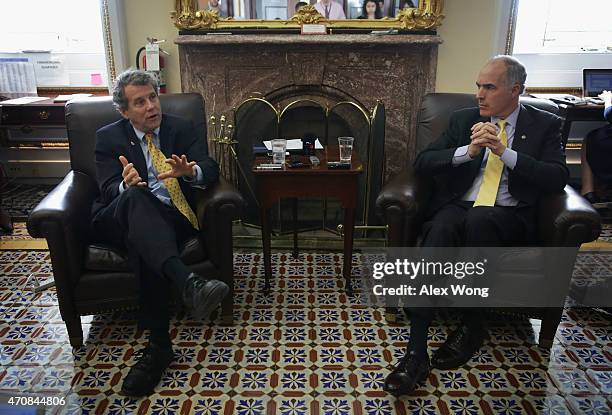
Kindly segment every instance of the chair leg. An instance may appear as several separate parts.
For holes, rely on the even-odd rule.
[[[233,325],[233,291],[224,299],[221,305],[221,314],[220,321],[222,325]]]
[[[83,345],[83,333],[80,318],[78,315],[76,318],[64,319],[68,333],[70,343],[72,347],[78,347]]]
[[[551,349],[557,329],[560,322],[563,311],[563,308],[548,308],[544,313],[542,320],[540,333],[539,338],[539,346],[545,349]]]

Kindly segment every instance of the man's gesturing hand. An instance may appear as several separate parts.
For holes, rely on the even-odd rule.
[[[473,158],[479,153],[481,148],[487,147],[495,154],[500,157],[506,149],[506,146],[502,144],[500,139],[498,136],[499,131],[497,126],[490,122],[482,123],[484,122],[480,122],[471,127],[471,142],[468,148],[469,155]]]
[[[194,177],[196,175],[196,171],[195,167],[196,163],[195,161],[188,162],[187,158],[184,154],[180,157],[174,154],[169,158],[164,161],[169,164],[172,168],[168,171],[164,173],[158,174],[158,179],[162,180],[170,177],[177,178],[184,176]]]
[[[142,180],[137,171],[134,167],[132,163],[129,163],[127,159],[122,155],[118,157],[123,167],[122,175],[125,188],[136,185],[137,186],[147,186],[147,183]]]

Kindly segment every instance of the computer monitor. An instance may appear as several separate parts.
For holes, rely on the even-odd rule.
[[[583,69],[583,97],[594,97],[599,95],[604,90],[612,90],[612,69]]]

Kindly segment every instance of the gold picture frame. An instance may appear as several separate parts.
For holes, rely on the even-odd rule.
[[[319,14],[312,5],[303,6],[294,16],[287,20],[269,20],[222,18],[216,12],[207,10],[198,10],[197,0],[175,0],[175,10],[171,12],[171,17],[176,27],[180,30],[232,31],[241,30],[255,31],[260,30],[275,30],[284,29],[299,30],[303,24],[325,24],[329,29],[380,30],[434,30],[441,25],[443,18],[444,0],[419,0],[419,6],[415,8],[403,9],[398,12],[397,16],[373,20],[352,19],[338,20],[329,20]]]

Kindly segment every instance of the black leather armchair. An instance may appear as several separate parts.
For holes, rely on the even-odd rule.
[[[98,193],[98,189],[95,177],[95,131],[101,127],[117,120],[122,116],[112,106],[111,97],[97,97],[68,103],[66,107],[66,118],[70,150],[71,170],[63,180],[37,205],[28,218],[27,227],[31,237],[46,238],[49,247],[61,316],[67,327],[71,345],[78,346],[82,344],[83,338],[80,316],[138,307],[138,281],[129,268],[126,254],[103,244],[92,244],[90,232],[91,206]],[[232,323],[233,293],[233,258],[232,221],[240,216],[243,200],[240,194],[222,178],[217,184],[198,190],[196,214],[201,225],[202,232],[184,245],[181,249],[181,257],[195,272],[225,281],[231,289],[230,294],[222,303],[222,322]],[[192,121],[195,128],[194,133],[206,140],[206,125],[203,99],[200,94],[161,94],[161,105],[164,112],[179,115]]]
[[[377,198],[376,204],[377,212],[388,226],[388,245],[393,247],[414,246],[418,243],[421,227],[430,197],[433,183],[431,178],[418,176],[410,166],[386,184]],[[566,186],[563,193],[551,195],[542,198],[538,207],[538,244],[542,246],[578,247],[582,244],[597,239],[601,230],[600,217],[588,202],[570,187]],[[433,93],[425,96],[422,102],[417,125],[417,153],[422,150],[446,129],[452,112],[458,109],[477,106],[476,96],[469,94],[443,93]],[[547,348],[551,346],[556,330],[561,318],[562,308],[526,309],[530,315],[542,320],[539,342],[540,346]],[[556,114],[559,108],[550,101],[521,97],[521,103],[529,104]],[[566,284],[570,281],[559,281]]]

